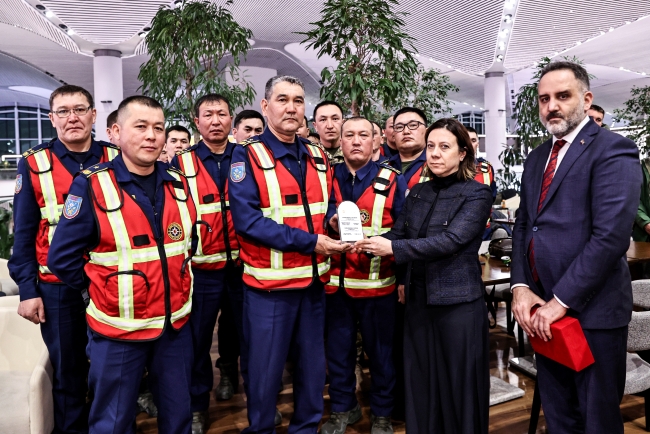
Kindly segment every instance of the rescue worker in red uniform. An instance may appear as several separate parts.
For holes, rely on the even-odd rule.
[[[230,212],[228,177],[232,153],[237,144],[228,141],[228,135],[231,130],[232,120],[230,106],[226,97],[216,94],[207,94],[198,99],[195,105],[195,124],[203,139],[199,143],[177,154],[171,162],[172,166],[178,168],[186,175],[197,209],[197,219],[200,223],[197,228],[198,242],[197,250],[192,260],[192,266],[194,275],[193,310],[190,322],[193,337],[194,353],[191,394],[193,418],[192,434],[201,434],[205,433],[211,392],[213,388],[214,375],[210,353],[217,316],[224,304],[232,301],[238,305],[232,308],[237,326],[233,331],[235,342],[241,330],[241,307],[241,282],[242,267],[239,258],[239,249]],[[227,400],[231,397],[238,380],[237,358],[234,363],[224,364],[220,358],[221,382],[229,386]],[[223,398],[222,394],[215,393],[216,399]],[[242,358],[242,366],[245,367],[245,352]]]
[[[492,191],[493,198],[496,198],[497,192],[494,169],[492,165],[488,161],[481,157],[476,157],[476,171],[475,180],[489,186]],[[475,155],[478,155],[479,141],[478,134],[474,128],[466,126],[472,145],[474,148]]]
[[[425,175],[426,159],[424,133],[427,127],[427,119],[425,114],[422,110],[412,107],[405,107],[398,110],[393,117],[394,121],[393,127],[395,143],[399,152],[388,160],[391,166],[400,171],[404,177],[410,190],[415,185],[419,183],[426,182],[429,178]]]
[[[305,105],[303,84],[292,76],[276,76],[267,81],[262,107],[263,114],[267,117],[268,127],[262,135],[254,137],[233,150],[229,184],[232,215],[240,246],[240,257],[244,263],[244,303],[243,316],[244,336],[250,355],[248,365],[248,414],[250,425],[244,433],[273,433],[276,399],[290,347],[294,363],[293,382],[295,410],[287,432],[296,433],[316,432],[323,410],[323,389],[325,381],[324,326],[325,297],[323,284],[328,281],[329,255],[350,249],[325,235],[325,219],[332,183],[331,172],[327,157],[320,147],[295,136],[303,120]]]
[[[89,92],[79,86],[63,85],[50,95],[50,119],[57,132],[58,138],[26,151],[18,164],[13,211],[15,238],[13,252],[8,264],[11,277],[19,286],[20,303],[18,313],[25,318],[41,326],[41,332],[48,351],[53,370],[53,404],[55,433],[88,433],[86,404],[88,363],[85,351],[87,340],[83,301],[78,291],[65,285],[47,268],[47,257],[51,241],[57,227],[65,199],[75,174],[93,165],[111,160],[119,154],[119,148],[108,143],[92,140],[91,131],[96,115],[93,99]]]
[[[395,371],[393,363],[393,344],[398,285],[393,257],[382,258],[348,252],[331,258],[330,280],[326,285],[327,362],[330,382],[329,391],[332,412],[329,419],[321,428],[321,434],[344,434],[347,424],[352,424],[361,419],[361,410],[356,397],[356,380],[355,376],[357,325],[361,332],[364,349],[370,359],[372,434],[392,434],[391,414],[393,407],[393,389],[395,381]],[[344,201],[354,202],[359,207],[364,236],[375,236],[388,232],[397,218],[405,201],[406,182],[397,170],[386,164],[372,161],[374,135],[372,123],[363,117],[354,117],[345,121],[342,127],[341,147],[345,161],[334,166],[333,189],[327,216],[331,228],[338,232],[338,220],[337,207]]]
[[[111,162],[90,167],[74,180],[64,206],[63,214],[51,246],[47,264],[56,276],[87,299],[86,318],[88,325],[89,386],[94,396],[88,419],[91,433],[134,433],[137,397],[140,380],[146,366],[155,403],[159,411],[158,426],[161,433],[189,433],[191,429],[190,393],[192,342],[190,328],[186,326],[192,306],[191,242],[196,213],[187,180],[179,171],[156,161],[164,146],[165,133],[163,109],[158,102],[146,96],[133,96],[122,101],[118,108],[118,121],[113,126],[113,134],[123,153]]]

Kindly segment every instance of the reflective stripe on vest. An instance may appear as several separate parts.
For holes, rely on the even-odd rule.
[[[414,172],[414,173],[408,181],[408,188],[411,189],[416,185],[420,183],[424,183],[430,180],[430,176],[428,175],[428,171],[426,168],[426,162],[424,162],[419,170]]]
[[[107,251],[90,251],[88,265],[100,267],[93,270],[100,270],[104,267],[117,274],[117,301],[119,316],[110,315],[100,309],[92,298],[86,311],[87,315],[96,321],[124,332],[133,332],[150,329],[163,329],[165,322],[165,315],[135,318],[134,293],[134,273],[128,273],[138,269],[134,264],[154,263],[162,261],[158,245],[150,247],[135,248],[131,247],[131,238],[136,234],[129,234],[123,211],[123,201],[128,195],[122,195],[108,169],[95,174],[108,211],[103,211],[110,228],[100,228],[100,230],[108,230],[112,235],[110,242],[115,244],[115,250]],[[184,189],[173,186],[175,201],[166,200],[166,206],[176,205],[183,233],[181,240],[162,244],[167,262],[180,256],[184,260],[188,258],[191,247],[191,237],[193,221],[193,215],[186,201],[187,195]],[[188,289],[189,295],[185,303],[170,314],[172,324],[186,317],[191,312],[191,280]],[[105,282],[92,281],[97,275],[88,272],[93,286],[107,290]],[[183,180],[178,173],[168,171],[177,181]],[[94,330],[98,333],[114,337],[103,330]],[[183,287],[169,290],[183,291]],[[191,277],[191,269],[188,265],[187,271]],[[181,272],[175,269],[167,272]],[[167,223],[163,216],[163,224]],[[163,238],[167,235],[163,231]]]
[[[40,173],[38,175],[42,191],[45,206],[40,208],[41,218],[47,220],[49,224],[48,235],[48,244],[50,244],[53,238],[56,227],[63,209],[64,204],[57,204],[57,197],[52,174],[51,165],[46,150],[34,153],[34,158]]]
[[[304,205],[308,205],[315,233],[325,233],[321,226],[317,225],[313,220],[324,220],[327,209],[329,194],[328,176],[329,172],[324,153],[317,145],[305,144],[315,166],[306,170],[315,170],[320,186],[322,200],[318,201],[309,200],[305,203],[283,205],[281,184],[275,167],[276,163],[270,151],[261,142],[254,142],[248,145],[259,163],[264,179],[269,200],[268,206],[260,206],[264,217],[269,218],[279,224],[285,224],[285,218],[298,218],[307,219]],[[250,276],[259,282],[266,282],[279,281],[306,279],[313,279],[314,267],[310,256],[305,255],[310,264],[292,266],[284,269],[284,262],[285,254],[280,250],[264,247],[269,253],[270,268],[256,266],[245,261],[244,266],[244,278],[246,282],[246,275]],[[322,276],[329,271],[330,263],[329,258],[317,259],[316,268],[318,275]]]
[[[204,215],[215,214],[220,214],[228,211],[222,209],[221,200],[210,203],[201,203],[201,198],[197,181],[198,171],[197,165],[194,160],[195,152],[184,152],[178,155],[182,170],[187,177],[188,184],[193,197],[195,198],[195,204],[197,211],[197,221],[204,220]],[[195,264],[218,264],[215,269],[224,267],[228,257],[224,240],[224,250],[211,254],[204,254],[204,242],[201,229],[201,225],[197,229],[198,244],[196,252],[191,261]],[[235,237],[233,232],[233,239],[229,239],[231,245],[231,259],[236,260],[239,256],[239,250],[236,248],[232,248],[235,244]],[[229,231],[231,228],[223,227],[222,220],[223,216],[219,215],[217,225],[224,231]],[[224,203],[228,209],[230,204],[227,199]],[[212,231],[218,228],[211,228]],[[221,192],[216,191],[217,195]]]
[[[389,288],[396,284],[396,278],[393,271],[390,276],[380,276],[381,267],[382,261],[392,261],[392,258],[384,258],[376,256],[371,259],[369,268],[366,270],[353,270],[353,273],[367,273],[367,278],[362,278],[348,277],[349,265],[346,266],[346,272],[341,283],[340,262],[338,267],[332,269],[328,285],[337,289],[342,286],[347,289],[369,290],[368,289],[380,290],[384,288]],[[367,237],[382,235],[389,231],[392,226],[383,226],[384,216],[387,198],[388,195],[380,194],[375,191],[371,216],[371,225],[362,227],[364,233]],[[394,190],[395,186],[390,184],[391,176],[395,174],[391,169],[381,168],[376,177],[387,181],[387,185],[382,187],[376,186],[374,182],[369,189],[386,191],[391,185]],[[337,197],[337,204],[343,198]],[[386,295],[386,293],[379,292],[377,295]],[[337,196],[339,195],[341,191],[337,188]],[[362,199],[366,192],[359,197]],[[390,293],[393,289],[388,289]]]
[[[492,177],[492,172],[489,165],[481,161],[477,163],[476,168],[477,171],[474,179],[479,182],[489,186],[491,186],[493,180]],[[487,172],[483,170],[483,167],[487,168]]]

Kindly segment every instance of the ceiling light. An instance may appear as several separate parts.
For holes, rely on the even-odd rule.
[[[605,33],[605,32],[601,30],[600,33],[600,35],[604,35]]]
[[[504,17],[504,22],[509,23],[512,21],[512,15],[510,14],[506,14]]]
[[[452,65],[447,65],[448,68],[452,68]]]
[[[627,25],[631,24],[631,22],[629,21],[625,21],[626,26]]]
[[[509,9],[513,8],[516,4],[516,0],[506,0],[505,4],[505,8]]]
[[[429,58],[429,61],[434,61],[434,59],[433,58]]]
[[[64,24],[59,24],[59,27],[63,30],[67,30],[68,27]]]
[[[48,10],[45,12],[45,16],[48,18],[52,18],[54,15],[54,13],[52,11]]]
[[[137,34],[142,38],[145,38],[147,34],[146,32],[142,31]]]
[[[500,54],[496,56],[496,61],[498,62],[502,62],[504,57],[502,54]]]
[[[615,30],[613,29],[615,28],[611,27],[609,28],[609,32],[613,32]]]
[[[41,11],[44,11],[46,9],[45,6],[41,5],[42,4],[38,4],[34,6],[36,7],[35,8]]]
[[[73,36],[75,34],[74,30],[70,29],[68,29],[67,33],[69,36]]]
[[[647,74],[644,72],[642,72],[641,75],[644,76]]]
[[[418,54],[414,55],[419,58],[421,56]]]
[[[581,41],[577,41],[576,44],[576,45],[580,45],[583,43]]]
[[[498,49],[501,50],[505,50],[505,44],[504,42],[500,42],[498,45]]]
[[[503,37],[507,37],[508,33],[509,35],[509,30],[506,28],[505,28],[500,31],[500,36]]]

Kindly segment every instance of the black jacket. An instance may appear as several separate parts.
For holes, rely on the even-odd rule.
[[[405,206],[391,231],[382,236],[391,240],[393,252],[397,264],[407,264],[406,291],[408,296],[411,273],[412,261],[426,261],[426,284],[428,305],[448,305],[473,301],[483,296],[482,272],[478,257],[478,252],[486,223],[490,214],[492,202],[492,193],[489,187],[473,180],[456,182],[442,188],[438,193],[428,184],[432,181],[414,186],[406,200]],[[428,223],[426,238],[417,238],[422,225]],[[434,207],[429,222],[424,222],[432,207]]]

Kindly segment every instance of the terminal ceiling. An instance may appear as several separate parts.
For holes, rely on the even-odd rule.
[[[589,72],[596,76],[593,85],[596,101],[610,111],[619,106],[627,99],[631,86],[650,85],[650,19],[650,2],[643,0],[544,0],[476,0],[472,1],[442,0],[433,1],[400,0],[397,10],[407,12],[407,32],[414,37],[419,60],[425,67],[434,67],[449,75],[461,91],[453,97],[459,105],[475,106],[478,111],[483,105],[483,76],[486,71],[505,71],[509,90],[514,91],[531,79],[531,66],[542,57],[577,56],[587,65]],[[93,51],[97,49],[115,49],[123,52],[124,96],[135,94],[140,84],[137,79],[139,65],[146,60],[146,47],[139,35],[149,24],[159,7],[173,7],[174,2],[154,0],[1,0],[0,5],[0,51],[28,65],[34,73],[45,73],[59,81],[93,88]],[[300,76],[307,85],[308,98],[317,101],[320,70],[335,63],[330,58],[318,59],[315,52],[304,49],[296,32],[308,30],[311,22],[318,20],[323,0],[281,1],[234,0],[230,8],[236,20],[254,32],[254,46],[242,65],[267,68]],[[11,86],[27,86],[17,76],[7,77],[0,70],[0,91]]]

